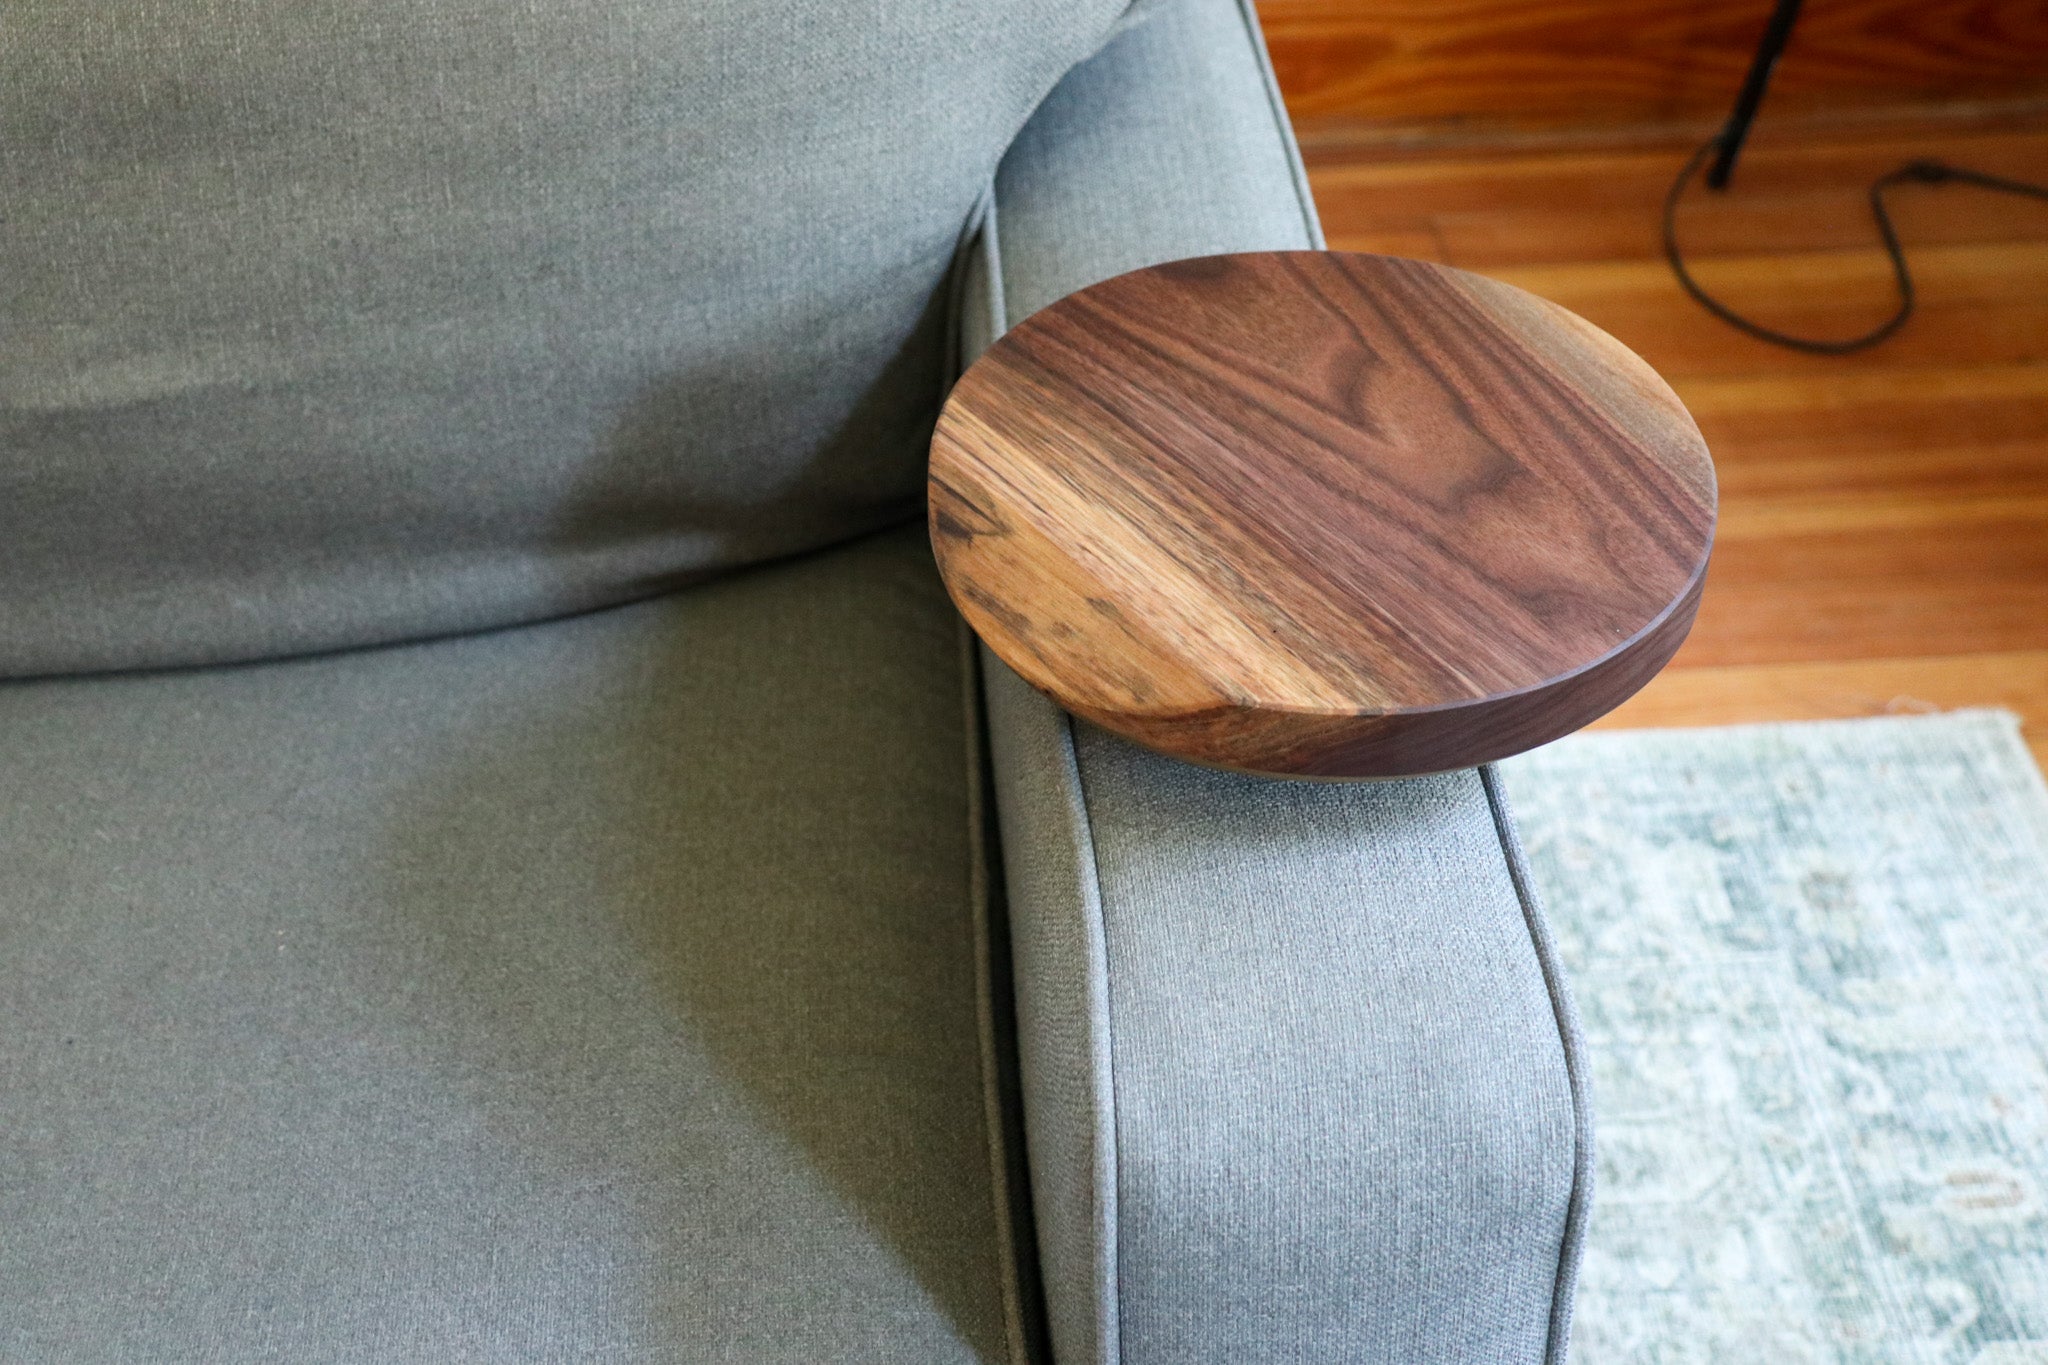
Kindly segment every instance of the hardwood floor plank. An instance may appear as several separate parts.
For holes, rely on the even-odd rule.
[[[1670,146],[1620,151],[1534,154],[1523,152],[1428,161],[1363,161],[1315,166],[1311,172],[1319,204],[1347,249],[1386,250],[1369,242],[1388,223],[1431,223],[1453,264],[1475,269],[1531,264],[1660,257],[1659,213],[1667,187],[1691,148]],[[2048,130],[1838,141],[1784,140],[1767,129],[1748,148],[1733,186],[1725,195],[1694,188],[1680,213],[1681,240],[1690,256],[1766,251],[1795,252],[1871,247],[1877,240],[1865,198],[1870,181],[1910,159],[1930,158],[2022,180],[2048,181]],[[2038,238],[2048,227],[2048,203],[1956,185],[1903,187],[1889,197],[1896,225],[1909,248]]]
[[[1369,246],[1356,246],[1332,240],[1329,244],[1333,249],[1363,251],[1450,264],[1449,253],[1433,218],[1384,218],[1374,225]]]
[[[2036,495],[2048,480],[2048,366],[2033,365],[1919,369],[1851,364],[1833,373],[1682,379],[1677,386],[1716,454],[1724,500],[1779,494],[1875,491]]]
[[[1928,248],[1914,254],[1913,266],[1921,302],[1913,324],[1856,361],[1893,367],[2022,364],[2048,361],[2048,240],[2034,242]],[[1832,373],[1844,369],[1843,358],[1788,351],[1738,333],[1685,298],[1662,261],[1608,261],[1505,268],[1484,272],[1571,308],[1640,353],[1673,383],[1695,376]],[[1869,328],[1890,312],[1890,268],[1881,251],[1858,251],[1713,258],[1696,270],[1704,286],[1760,323],[1802,335],[1843,338]]]
[[[1942,445],[2025,442],[2048,438],[2048,365],[1890,367],[1866,355],[1832,370],[1791,374],[1686,377],[1677,387],[1704,432],[1734,460],[1771,459],[1786,454],[1908,453]]]
[[[1726,547],[1736,542],[1853,533],[1861,537],[1888,537],[1898,532],[1930,530],[1946,538],[1973,534],[1990,527],[2003,534],[2011,523],[2020,523],[2024,535],[2037,535],[2048,542],[2048,494],[1928,495],[1924,491],[1887,489],[1813,496],[1754,496],[1729,499],[1723,508],[1716,536],[1717,546]]]
[[[1741,585],[1845,583],[1863,585],[1875,596],[1915,583],[2040,583],[2048,589],[2048,538],[2041,518],[2016,515],[2010,518],[1886,527],[1837,525],[1801,532],[1782,525],[1773,535],[1717,535],[1714,559],[1714,581],[1727,588]],[[1723,521],[1747,515],[1741,504],[1723,507]]]
[[[2041,643],[2048,614],[2048,585],[2026,582],[1967,582],[1953,585],[1923,581],[1889,585],[1877,593],[1866,583],[1834,581],[1802,584],[1795,588],[1781,582],[1716,586],[1711,576],[1694,631],[1674,663],[1689,666],[1878,658],[2026,649]]]
[[[1966,413],[1960,414],[1965,431],[1949,438],[1953,443],[1895,449],[1883,434],[1857,427],[1832,445],[1794,438],[1767,443],[1729,441],[1703,422],[1710,448],[1732,452],[1716,465],[1723,502],[1738,506],[1772,496],[1889,491],[1926,495],[1957,494],[1974,496],[2007,495],[2024,498],[2048,495],[2048,438],[1970,443]]]
[[[1716,4],[1709,0],[1337,0],[1261,0],[1259,10],[1280,84],[1297,119],[1350,118],[1435,128],[1556,126],[1659,121],[1722,110],[1740,81],[1765,21],[1766,7]],[[1971,4],[1928,4],[1923,0],[1836,0],[1809,12],[1774,83],[1772,110],[1781,114],[1851,105],[1933,103],[1958,94],[2038,93],[2048,69],[2048,13],[2031,0],[1985,0]]]
[[[1914,713],[1993,705],[2018,712],[2036,761],[2048,768],[2048,650],[1929,657],[1713,667],[1673,667],[1592,728],[1626,729],[1803,720]]]

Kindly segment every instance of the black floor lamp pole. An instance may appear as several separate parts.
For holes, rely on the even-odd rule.
[[[1775,64],[1787,45],[1803,0],[1777,0],[1776,4],[1726,125],[1718,139],[1718,152],[1706,176],[1706,184],[1717,191],[1725,188],[1765,92]]]

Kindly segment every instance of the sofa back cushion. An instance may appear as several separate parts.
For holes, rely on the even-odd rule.
[[[1010,137],[1061,75],[1105,40],[1125,0],[227,0],[145,5],[103,0],[9,0],[0,77],[0,675],[257,658],[537,619],[656,591],[694,576],[831,542],[914,511],[944,361],[945,281],[958,238]]]

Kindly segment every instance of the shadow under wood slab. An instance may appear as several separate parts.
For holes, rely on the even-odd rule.
[[[1714,527],[1715,477],[1701,436],[1677,398],[1641,359],[1577,316],[1508,285],[1422,262],[1348,252],[1275,252],[1196,258],[1128,273],[1075,293],[1020,323],[968,370],[945,405],[932,444],[929,518],[940,569],[963,615],[1000,658],[1067,709],[1137,742],[1191,761],[1257,773],[1339,777],[1403,776],[1487,762],[1557,738],[1606,713],[1642,686],[1676,651],[1696,612]]]

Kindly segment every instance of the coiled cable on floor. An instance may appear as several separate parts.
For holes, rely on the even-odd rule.
[[[1776,330],[1747,319],[1707,293],[1686,268],[1677,236],[1676,217],[1681,199],[1707,158],[1723,148],[1727,133],[1708,141],[1692,155],[1671,185],[1664,202],[1662,225],[1664,252],[1678,280],[1687,293],[1711,313],[1740,330],[1763,341],[1807,353],[1838,356],[1870,348],[1894,334],[1911,318],[1917,302],[1911,273],[1885,201],[1885,192],[1901,184],[1941,185],[1955,183],[2048,200],[2048,187],[1952,166],[1933,160],[1913,160],[1873,181],[1867,193],[1872,215],[1892,268],[1899,300],[1896,310],[1883,322],[1861,335],[1839,340],[1805,338]]]

